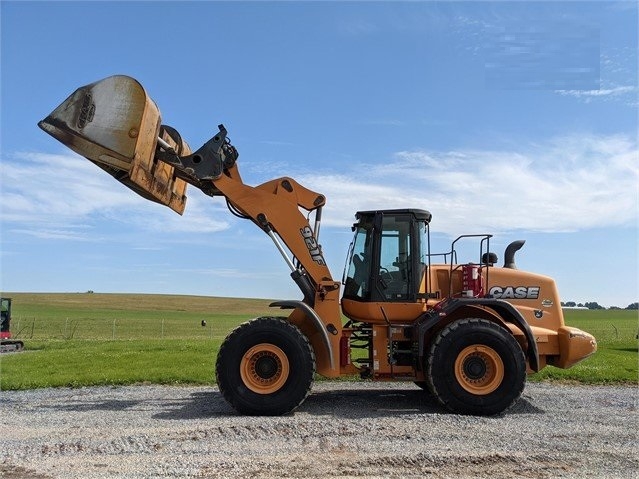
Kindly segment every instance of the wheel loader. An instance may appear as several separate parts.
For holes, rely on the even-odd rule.
[[[429,391],[445,408],[459,414],[492,415],[502,413],[521,397],[527,374],[550,365],[567,369],[597,351],[594,336],[564,324],[558,291],[552,278],[518,270],[514,256],[524,241],[513,241],[506,250],[503,267],[490,249],[491,234],[460,236],[445,253],[431,252],[430,235],[431,212],[415,208],[357,211],[343,280],[336,280],[329,270],[319,240],[322,211],[327,199],[286,176],[255,186],[246,185],[239,174],[237,149],[232,144],[223,125],[195,152],[176,129],[162,124],[160,111],[138,80],[117,74],[78,89],[39,124],[42,129],[146,199],[165,205],[180,214],[185,210],[187,185],[192,185],[212,197],[223,197],[231,213],[252,222],[269,237],[290,269],[290,276],[301,291],[301,299],[273,301],[274,314],[242,323],[225,338],[216,360],[216,380],[222,395],[239,413],[251,415],[283,415],[295,410],[309,394],[316,373],[328,379],[356,375],[368,380],[412,382]],[[472,261],[457,261],[461,243],[475,241],[478,255]]]

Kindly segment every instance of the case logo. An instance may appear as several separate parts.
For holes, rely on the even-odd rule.
[[[540,286],[532,286],[528,287],[522,286],[517,287],[509,286],[494,286],[489,289],[489,294],[498,299],[539,299]]]

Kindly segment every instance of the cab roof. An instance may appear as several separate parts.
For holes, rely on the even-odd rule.
[[[377,210],[360,211],[355,214],[356,218],[359,219],[363,217],[367,217],[374,216],[379,214],[392,216],[403,215],[409,214],[414,216],[418,221],[424,221],[428,223],[432,220],[432,215],[429,211],[421,209],[416,209],[410,208],[408,209],[399,209]]]

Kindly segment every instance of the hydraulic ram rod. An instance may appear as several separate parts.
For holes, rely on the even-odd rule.
[[[297,269],[294,264],[289,257],[286,251],[279,240],[275,235],[272,229],[269,228],[266,232],[267,234],[272,240],[279,251],[292,272],[295,272]]]
[[[174,151],[172,146],[160,137],[158,137],[157,140],[159,145],[163,148],[168,151]]]

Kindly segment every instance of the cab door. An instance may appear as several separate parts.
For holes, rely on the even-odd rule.
[[[417,299],[425,268],[422,264],[422,244],[426,242],[425,233],[426,221],[420,221],[410,210],[373,211],[366,216],[362,213],[358,213],[359,222],[355,224],[356,233],[345,280],[345,286],[342,304],[344,313],[353,319],[370,322],[386,322],[385,313],[390,322],[412,320],[421,313],[422,305]]]

